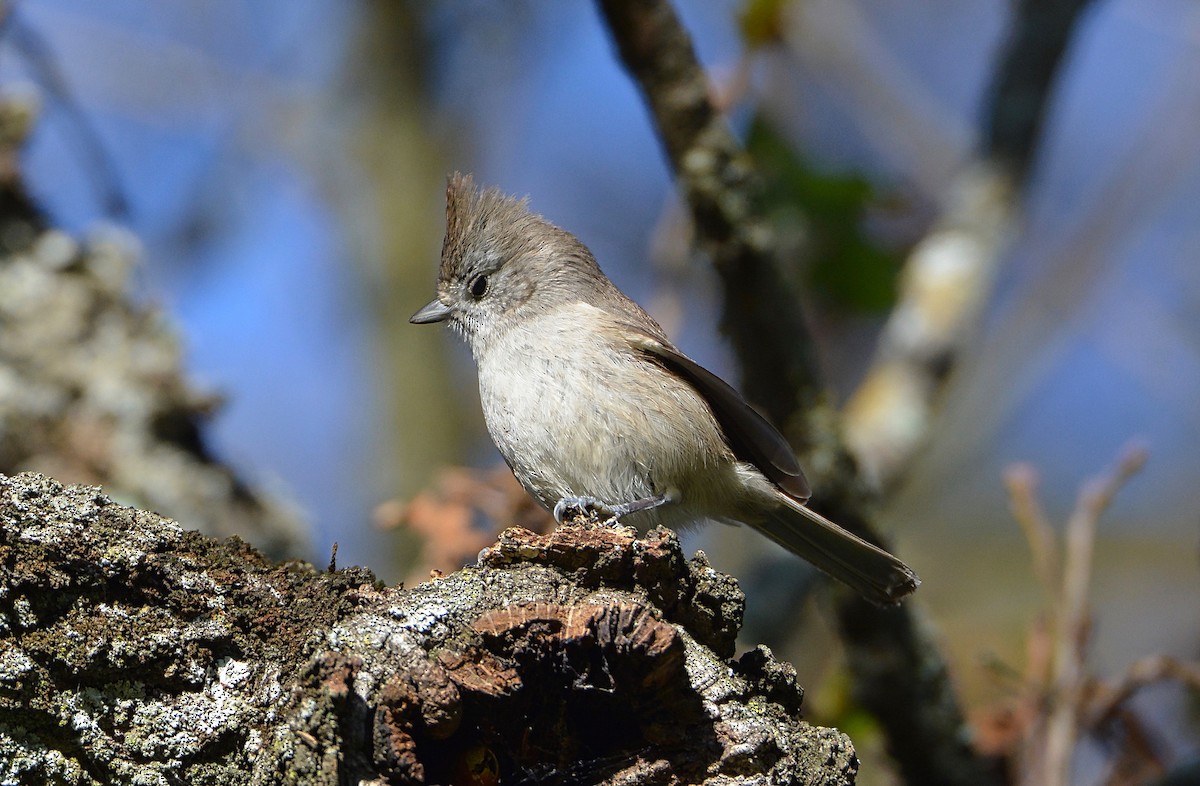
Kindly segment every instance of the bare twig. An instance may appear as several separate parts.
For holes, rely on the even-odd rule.
[[[1094,539],[1099,520],[1120,488],[1143,467],[1147,458],[1147,451],[1141,444],[1135,443],[1124,447],[1115,467],[1086,483],[1080,493],[1073,511],[1067,523],[1061,594],[1060,648],[1078,646],[1087,623],[1087,595],[1090,582]]]
[[[1145,464],[1147,453],[1144,447],[1137,443],[1125,447],[1114,468],[1084,484],[1065,530],[1061,565],[1045,557],[1053,550],[1052,535],[1036,500],[1031,470],[1020,467],[1008,470],[1007,477],[1013,508],[1029,540],[1040,580],[1048,590],[1049,653],[1047,668],[1032,669],[1033,703],[1044,711],[1035,713],[1027,728],[1022,757],[1021,782],[1034,786],[1065,786],[1069,781],[1071,764],[1079,732],[1079,726],[1092,681],[1085,669],[1090,623],[1087,601],[1095,536],[1100,516],[1105,512],[1118,490]]]
[[[1092,728],[1102,726],[1111,720],[1122,706],[1140,690],[1154,684],[1171,681],[1183,685],[1200,695],[1200,665],[1178,660],[1167,655],[1148,655],[1144,658],[1134,661],[1115,685],[1098,686],[1083,724]]]
[[[85,164],[81,169],[83,176],[91,178],[106,217],[119,222],[126,222],[130,215],[129,202],[120,183],[116,165],[87,113],[75,97],[52,49],[40,32],[20,19],[12,4],[4,3],[0,8],[0,31],[24,57],[39,87],[55,100],[67,119]]]
[[[1005,473],[1005,480],[1009,495],[1011,511],[1020,525],[1029,545],[1034,564],[1035,573],[1048,601],[1054,596],[1059,586],[1057,578],[1061,573],[1057,545],[1048,519],[1037,497],[1037,474],[1027,463],[1011,466]]]
[[[1115,685],[1096,685],[1093,691],[1093,696],[1082,724],[1088,728],[1098,728],[1110,722],[1122,707],[1139,691],[1152,685],[1171,680],[1186,687],[1200,695],[1200,663],[1189,663],[1164,655],[1154,655],[1144,657],[1134,662]]]
[[[1090,621],[1087,605],[1095,533],[1101,516],[1107,509],[1118,490],[1146,463],[1147,451],[1141,444],[1131,444],[1124,449],[1115,467],[1084,485],[1066,527],[1062,583],[1055,620],[1053,681],[1051,685],[1051,713],[1047,723],[1045,742],[1046,769],[1034,783],[1068,783],[1072,753],[1074,749],[1080,708],[1084,694],[1084,666]]]

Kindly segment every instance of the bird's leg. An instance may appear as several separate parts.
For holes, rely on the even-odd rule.
[[[617,505],[611,506],[612,516],[614,520],[631,513],[653,509],[672,502],[678,501],[679,493],[669,490],[665,493],[627,502]]]
[[[610,504],[589,496],[581,496],[565,497],[556,503],[553,512],[556,522],[561,524],[568,511],[576,510],[586,513],[593,513],[601,517],[604,524],[616,524],[622,516],[641,511],[649,510],[678,500],[680,495],[676,489],[668,489],[665,493],[618,504]]]

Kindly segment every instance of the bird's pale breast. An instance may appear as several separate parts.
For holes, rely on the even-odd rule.
[[[479,367],[481,400],[489,432],[521,483],[548,508],[565,496],[591,496],[613,505],[658,494],[672,488],[683,493],[683,503],[643,517],[642,524],[666,523],[674,527],[704,516],[695,510],[712,510],[726,475],[734,482],[734,461],[706,404],[691,387],[632,348],[622,337],[620,324],[599,309],[582,303],[530,318],[490,338],[505,345],[482,354]]]

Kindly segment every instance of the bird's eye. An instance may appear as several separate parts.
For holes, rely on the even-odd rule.
[[[488,280],[486,275],[479,275],[472,280],[470,287],[470,295],[475,300],[481,299],[486,293],[488,289]]]

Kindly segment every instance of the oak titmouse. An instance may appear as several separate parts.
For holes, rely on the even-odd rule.
[[[481,401],[488,430],[519,482],[560,521],[570,508],[587,508],[645,529],[659,523],[676,529],[708,519],[749,525],[877,603],[895,603],[920,583],[905,564],[805,507],[810,489],[787,441],[728,385],[677,350],[653,319],[615,287],[580,240],[530,211],[525,203],[493,189],[478,190],[469,176],[454,174],[447,186],[447,226],[435,299],[411,317],[413,323],[449,322],[467,340],[478,367]]]

